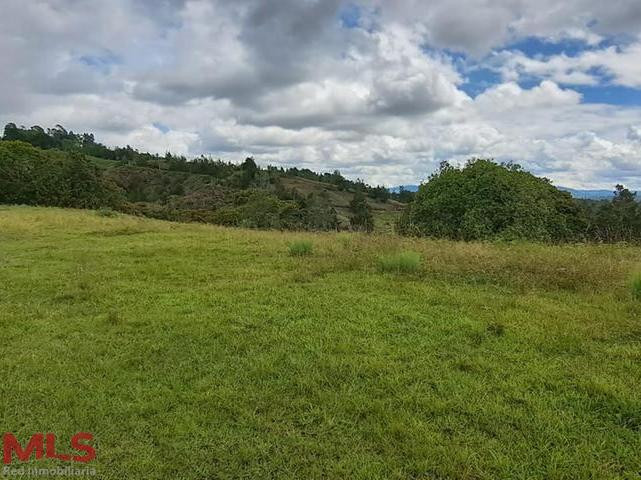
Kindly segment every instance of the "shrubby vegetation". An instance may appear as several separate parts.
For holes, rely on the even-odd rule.
[[[522,170],[517,165],[500,165],[488,160],[473,160],[461,169],[445,164],[420,187],[415,199],[399,226],[402,232],[437,237],[465,240],[474,240],[494,238],[525,238],[533,240],[554,241],[571,240],[585,228],[580,219],[580,208],[568,193],[560,191],[544,179],[538,178]]]
[[[0,203],[86,208],[96,208],[106,206],[118,206],[121,198],[115,185],[101,175],[96,166],[79,154],[64,155],[48,153],[24,143],[12,141],[8,142],[0,142]]]
[[[581,201],[588,224],[588,237],[594,240],[605,242],[638,241],[641,237],[641,205],[636,197],[636,193],[632,193],[621,185],[617,185],[612,200],[599,202],[591,201]]]
[[[556,188],[547,179],[534,176],[515,164],[498,164],[490,160],[473,159],[460,169],[446,163],[420,187],[415,199],[408,207],[397,223],[397,232],[404,234],[463,240],[492,240],[496,239],[513,240],[518,239],[551,242],[599,241],[608,242],[641,240],[641,205],[636,201],[635,195],[619,185],[612,201],[594,202],[576,201],[571,195]]]
[[[370,206],[367,203],[365,196],[362,191],[358,190],[350,203],[350,211],[352,212],[352,216],[350,220],[351,227],[355,230],[364,231],[369,233],[373,231],[374,227],[374,221]]]
[[[0,202],[7,203],[85,208],[110,208],[127,213],[177,221],[193,221],[262,229],[335,230],[342,228],[370,232],[374,229],[371,202],[387,202],[390,198],[407,202],[408,206],[397,222],[396,231],[402,234],[465,240],[508,240],[521,239],[548,242],[641,242],[641,205],[634,194],[619,184],[611,201],[578,201],[555,187],[546,179],[537,177],[512,164],[498,164],[490,160],[473,159],[460,169],[446,163],[414,194],[403,189],[392,195],[383,187],[372,187],[359,180],[349,181],[338,172],[318,174],[308,169],[268,167],[262,170],[251,157],[239,165],[205,157],[190,160],[168,153],[163,156],[142,153],[130,147],[110,148],[96,142],[92,134],[76,134],[59,126],[46,130],[37,126],[28,128],[7,124],[0,147]],[[301,178],[329,186],[332,193],[344,192],[349,196],[342,206],[341,219],[326,190],[303,194],[286,183]]]
[[[193,159],[167,153],[162,156],[138,151],[129,146],[112,149],[95,141],[94,135],[90,133],[77,134],[59,125],[46,130],[40,126],[26,127],[10,123],[5,126],[3,139],[9,141],[22,141],[43,149],[57,149],[62,151],[79,153],[132,166],[155,168],[165,170],[210,175],[216,178],[223,178],[236,187],[246,187],[252,185],[254,178],[262,172],[252,159],[247,159],[239,169],[237,165],[203,156]],[[393,196],[384,186],[369,186],[361,180],[352,181],[346,178],[337,170],[331,173],[318,173],[308,169],[274,167],[267,167],[267,176],[272,178],[277,176],[298,177],[333,185],[340,191],[361,191],[371,198],[384,203]]]
[[[139,152],[129,147],[111,149],[96,142],[93,135],[69,132],[59,125],[46,131],[38,126],[27,128],[9,124],[5,127],[0,156],[0,202],[85,208],[110,207],[128,213],[175,221],[194,221],[253,228],[307,230],[336,230],[341,228],[337,212],[324,192],[303,194],[285,186],[284,180],[296,176],[328,184],[339,191],[364,193],[373,201],[386,202],[390,195],[384,187],[371,187],[360,181],[348,181],[337,170],[331,174],[318,174],[306,169],[259,168],[252,157],[239,165],[203,157],[191,160],[168,153],[162,156]],[[358,214],[365,212],[365,217],[356,221],[357,228],[370,231],[373,225],[367,199],[363,197],[364,205]]]

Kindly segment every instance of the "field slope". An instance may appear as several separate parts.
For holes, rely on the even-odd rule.
[[[627,286],[631,275],[641,267],[641,250],[619,246],[562,246],[470,244],[347,234],[303,234],[239,230],[192,224],[187,225],[123,216],[111,218],[87,211],[0,206],[0,424],[4,432],[13,432],[24,442],[34,432],[55,432],[62,440],[81,430],[96,436],[98,479],[318,478],[345,479],[471,478],[637,478],[641,469],[641,302],[634,300]],[[377,271],[377,257],[405,250],[417,251],[423,259],[420,271],[410,274],[388,274]],[[289,257],[287,243],[301,238],[314,243],[311,256]]]

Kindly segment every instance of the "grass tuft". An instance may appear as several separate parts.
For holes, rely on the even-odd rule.
[[[492,334],[496,336],[503,336],[505,332],[505,327],[503,324],[499,323],[492,323],[487,326],[487,331]]]
[[[112,218],[118,216],[118,213],[112,209],[107,207],[104,207],[97,210],[96,211],[96,215],[102,217],[108,217]]]
[[[421,256],[416,252],[410,251],[406,251],[400,253],[382,256],[379,257],[378,262],[379,269],[383,272],[392,273],[413,273],[419,270],[421,263]]]
[[[120,322],[120,317],[117,311],[113,310],[110,310],[107,314],[107,322],[111,325],[118,325]]]
[[[641,301],[641,274],[638,274],[633,280],[631,286],[632,294],[634,298]]]
[[[311,254],[313,250],[313,245],[311,241],[305,240],[297,240],[289,244],[289,254],[292,256],[306,256]]]

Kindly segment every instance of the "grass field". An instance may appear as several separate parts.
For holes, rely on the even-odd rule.
[[[641,470],[641,302],[632,294],[631,277],[641,269],[641,249],[622,246],[550,246],[519,244],[472,244],[404,239],[389,235],[315,234],[248,231],[119,216],[112,218],[85,211],[0,206],[0,419],[2,431],[13,432],[24,442],[35,432],[54,432],[63,439],[83,430],[96,436],[98,479],[320,478],[339,479],[639,478]],[[384,273],[376,266],[381,256],[413,251],[420,256],[420,267],[411,273]],[[288,245],[294,241],[310,241],[314,248],[305,256],[290,255]]]

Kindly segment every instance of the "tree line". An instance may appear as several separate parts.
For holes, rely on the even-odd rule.
[[[360,181],[347,180],[338,171],[319,174],[307,169],[272,167],[260,168],[251,157],[238,164],[202,157],[190,160],[168,153],[162,156],[139,152],[131,147],[109,148],[96,142],[92,134],[76,134],[59,126],[46,130],[39,127],[26,128],[7,124],[0,145],[0,202],[85,208],[107,207],[134,214],[179,221],[198,221],[233,226],[305,230],[334,230],[342,227],[369,232],[375,227],[370,202],[376,200],[383,202],[396,198],[405,200],[407,207],[396,223],[396,231],[401,234],[460,240],[530,240],[548,242],[641,242],[641,205],[633,192],[618,184],[611,200],[597,201],[578,200],[553,186],[549,180],[535,176],[513,163],[500,164],[488,159],[473,159],[458,168],[445,162],[414,194],[401,189],[395,197],[383,187],[371,187]],[[326,190],[304,194],[285,185],[290,177],[300,177],[331,186],[330,191],[349,192],[348,218],[340,217]],[[109,168],[99,168],[97,159],[111,162]]]
[[[293,188],[287,188],[285,180],[302,172],[304,178],[325,179],[324,183],[334,183],[336,190],[357,192],[358,196],[377,191],[359,182],[341,181],[342,176],[337,172],[328,176],[307,171],[274,167],[260,168],[251,157],[238,164],[202,157],[191,160],[168,153],[163,156],[141,153],[129,147],[110,149],[96,142],[93,135],[69,132],[59,125],[46,131],[39,127],[26,128],[8,124],[0,141],[0,202],[5,203],[84,208],[106,207],[128,213],[175,221],[197,221],[238,227],[308,230],[336,230],[344,227],[368,231],[373,228],[371,209],[367,201],[348,210],[355,219],[341,220],[326,191],[302,193]],[[109,161],[108,168],[100,168],[96,159]]]
[[[78,153],[127,165],[209,175],[219,178],[231,176],[237,171],[235,164],[203,156],[190,160],[184,156],[167,153],[163,155],[140,152],[130,146],[110,148],[96,141],[92,133],[74,133],[59,125],[46,129],[36,125],[31,127],[18,126],[14,123],[9,123],[4,127],[3,141],[22,141],[42,149],[55,149],[72,153]],[[389,192],[384,186],[371,186],[359,179],[353,181],[346,178],[337,170],[330,173],[318,173],[308,169],[274,167],[270,166],[268,170],[275,171],[279,176],[298,177],[333,185],[340,191],[361,191],[370,198],[383,202],[391,198],[399,200],[398,194]]]

